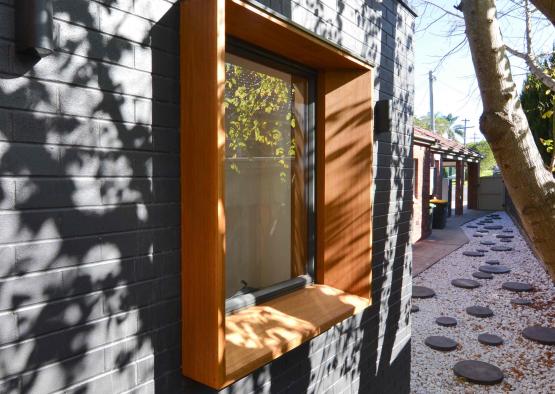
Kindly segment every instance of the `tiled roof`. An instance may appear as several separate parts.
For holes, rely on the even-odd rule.
[[[423,129],[418,127],[414,127],[414,136],[423,140],[429,141],[433,140],[436,141],[431,144],[431,149],[447,156],[452,156],[456,158],[465,159],[473,161],[480,161],[483,157],[481,154],[465,146],[461,143],[457,141],[446,138],[429,130]]]

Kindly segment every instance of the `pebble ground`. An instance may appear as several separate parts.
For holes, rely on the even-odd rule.
[[[411,393],[555,393],[555,347],[534,343],[522,337],[521,332],[530,325],[555,326],[555,287],[542,265],[534,256],[516,227],[505,212],[496,212],[502,219],[493,221],[503,226],[502,230],[491,230],[481,238],[471,237],[478,230],[467,228],[469,224],[477,225],[483,218],[477,219],[463,225],[463,230],[469,239],[469,243],[447,256],[413,279],[413,284],[429,287],[436,291],[436,297],[429,299],[413,299],[413,304],[418,306],[421,310],[412,314],[412,348]],[[496,365],[504,372],[504,382],[494,386],[483,386],[469,383],[455,376],[452,369],[456,362],[466,359],[480,360]],[[494,259],[511,268],[511,273],[496,275],[490,280],[475,279],[471,276],[485,261]],[[460,343],[456,351],[442,352],[431,349],[424,344],[425,338],[431,335],[444,335]],[[463,257],[463,251],[474,251],[478,248],[491,249],[479,243],[486,240],[512,247],[513,251],[503,252],[487,251],[484,257]],[[507,281],[518,281],[532,284],[536,290],[526,293],[516,293],[502,289],[502,283]],[[487,306],[493,310],[495,316],[488,318],[472,317],[465,312],[466,307],[473,305]],[[496,348],[478,343],[478,336],[483,333],[495,334],[503,338],[504,344]],[[468,290],[451,286],[451,280],[459,278],[474,279],[482,284],[480,288]],[[457,327],[441,327],[434,322],[438,316],[449,316],[458,319]],[[510,300],[517,297],[524,297],[533,300],[532,306],[511,305]],[[504,229],[511,229],[515,239],[505,243],[496,238],[496,234],[505,234]],[[479,225],[478,229],[483,229],[485,225]]]

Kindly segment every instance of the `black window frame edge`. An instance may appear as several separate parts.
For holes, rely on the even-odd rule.
[[[293,74],[306,78],[308,85],[308,97],[306,133],[306,151],[305,164],[307,169],[306,192],[307,224],[307,251],[306,274],[245,294],[233,296],[225,300],[225,314],[227,315],[245,308],[263,303],[270,300],[314,284],[315,280],[316,240],[316,128],[316,91],[317,71],[266,50],[230,36],[226,36],[226,52]]]

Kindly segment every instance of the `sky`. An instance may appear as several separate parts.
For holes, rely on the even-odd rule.
[[[468,126],[474,126],[467,130],[467,142],[484,140],[479,130],[479,120],[482,110],[482,105],[475,77],[471,56],[466,41],[461,44],[464,39],[464,29],[463,20],[445,14],[442,10],[427,3],[432,2],[454,13],[461,14],[452,7],[460,2],[460,0],[413,0],[411,4],[418,14],[416,25],[415,54],[415,116],[420,117],[429,114],[429,70],[434,71],[434,112],[446,115],[450,113],[459,117],[457,124],[462,124],[462,119],[468,119]],[[524,20],[523,1],[509,0],[498,0],[497,4],[503,36],[506,42],[515,49],[524,51]],[[532,33],[534,52],[538,54],[551,51],[555,41],[555,29],[539,12],[533,11],[533,29]],[[526,76],[527,70],[522,60],[511,56],[510,61],[514,79],[520,92]],[[447,53],[460,44],[460,50],[444,58]]]

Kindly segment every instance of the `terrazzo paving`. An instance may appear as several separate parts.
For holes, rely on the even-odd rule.
[[[432,288],[436,293],[435,297],[428,299],[413,299],[413,303],[419,307],[419,312],[412,315],[412,346],[411,393],[498,393],[503,392],[526,393],[555,393],[555,345],[546,345],[524,337],[525,329],[529,338],[538,333],[547,336],[549,342],[555,333],[555,288],[540,262],[536,260],[514,224],[503,211],[488,218],[483,217],[468,223],[462,229],[471,241],[412,279],[414,285]],[[505,274],[492,275],[490,279],[476,279],[482,286],[471,290],[455,287],[450,282],[455,279],[473,277],[479,267],[486,266],[492,268],[500,266],[485,264],[485,260],[497,260],[511,271]],[[489,251],[487,257],[468,257],[462,254],[466,251],[475,251],[480,245],[480,241],[497,241],[497,235],[506,234],[510,231],[513,237],[510,251]],[[455,364],[460,375],[462,367],[471,367],[471,373],[480,374],[481,368],[489,368],[490,376],[496,384],[489,386],[479,385],[457,375],[454,370]],[[434,337],[446,337],[458,343],[455,350],[447,352],[433,350],[425,344],[425,338]],[[468,227],[491,218],[498,225],[502,226],[502,230],[492,230],[482,238],[473,238],[474,229]],[[533,285],[533,290],[525,293],[525,298],[502,287],[507,281]],[[480,318],[468,315],[465,309],[475,305],[488,307],[495,313],[490,318]],[[445,327],[436,324],[436,318],[446,315],[457,320],[457,326]],[[495,338],[483,334],[495,335],[504,342],[495,346],[480,343],[478,339],[495,342]],[[492,368],[466,361],[480,361],[490,364]],[[530,328],[535,326],[549,329]]]

